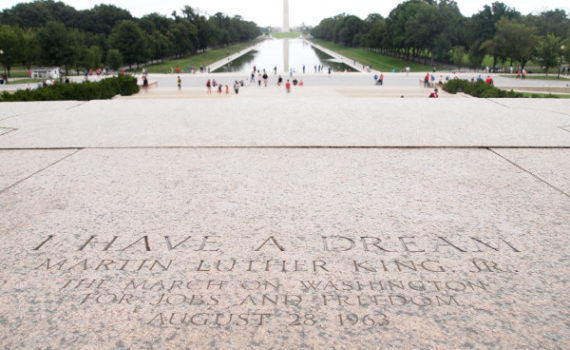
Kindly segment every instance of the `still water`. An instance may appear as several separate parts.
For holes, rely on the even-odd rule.
[[[315,66],[323,65],[323,71],[327,71],[330,66],[333,71],[352,71],[354,70],[342,63],[338,63],[330,56],[314,48],[301,39],[268,39],[258,45],[255,49],[215,71],[218,72],[239,72],[248,73],[252,71],[254,66],[259,70],[265,70],[271,73],[276,66],[279,73],[289,72],[291,68],[294,72],[303,72],[303,64],[307,73],[315,72]]]

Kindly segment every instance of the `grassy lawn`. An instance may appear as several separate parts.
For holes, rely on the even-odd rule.
[[[561,75],[559,79],[557,74],[549,75],[548,76],[542,75],[532,75],[530,74],[526,76],[526,79],[535,80],[569,80],[570,78]],[[501,77],[517,79],[517,75],[500,75]]]
[[[570,99],[570,94],[558,94],[540,93],[536,93],[520,92],[525,96],[523,97],[532,98],[553,98]]]
[[[48,79],[24,79],[10,80],[9,78],[8,83],[8,85],[17,84],[21,84],[36,83],[45,81]]]
[[[23,70],[12,68],[8,78],[24,78],[28,77],[28,75],[27,70]],[[4,72],[3,68],[2,71],[0,73],[4,73]]]
[[[334,51],[346,57],[357,61],[365,65],[371,65],[373,69],[386,72],[391,72],[393,68],[397,71],[409,66],[412,72],[427,72],[432,70],[431,66],[411,62],[394,57],[385,55],[358,48],[352,48],[342,45],[316,39],[312,39],[312,41],[324,47]]]
[[[277,38],[281,39],[288,38],[297,38],[303,34],[299,32],[284,32],[282,33],[271,33],[271,36]]]
[[[147,66],[146,69],[151,73],[170,73],[170,67],[174,68],[179,67],[185,70],[188,65],[200,68],[198,67],[202,66],[205,67],[228,56],[228,53],[233,54],[258,43],[264,39],[257,39],[249,42],[236,44],[228,47],[217,49],[209,50],[203,53],[178,59],[166,61],[155,65]]]

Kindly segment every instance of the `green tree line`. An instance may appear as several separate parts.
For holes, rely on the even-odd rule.
[[[61,66],[68,70],[93,69],[107,66],[115,70],[124,65],[133,65],[164,58],[185,56],[209,48],[218,47],[251,40],[260,35],[260,30],[256,24],[250,21],[246,21],[239,16],[230,17],[220,12],[210,16],[202,15],[189,6],[185,6],[179,14],[175,11],[168,17],[154,12],[140,18],[133,17],[130,12],[112,5],[96,5],[92,9],[79,11],[63,3],[50,0],[41,0],[28,3],[21,3],[0,13],[0,62],[8,72],[14,65],[22,65],[29,69],[35,65]]]
[[[466,17],[461,14],[455,1],[447,0],[411,0],[400,3],[386,18],[378,14],[370,14],[365,20],[353,15],[343,14],[322,20],[311,32],[314,37],[354,47],[373,49],[382,53],[420,62],[429,63],[440,62],[463,66],[466,56],[469,67],[480,68],[485,55],[493,56],[493,68],[499,63],[514,65],[524,68],[531,57],[548,70],[559,65],[562,56],[568,62],[570,50],[570,20],[564,10],[553,10],[544,12],[539,15],[524,15],[500,2],[485,5],[482,10],[470,17]]]

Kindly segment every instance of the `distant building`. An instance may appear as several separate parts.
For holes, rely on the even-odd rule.
[[[42,67],[38,68],[35,68],[31,70],[31,77],[29,78],[38,79],[59,79],[60,77],[60,71],[59,67]]]

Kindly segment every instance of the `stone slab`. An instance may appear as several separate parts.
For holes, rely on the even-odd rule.
[[[526,170],[570,196],[570,150],[566,149],[547,149],[543,150],[527,149],[501,149],[499,150],[493,150],[522,168]]]
[[[570,199],[488,150],[306,149],[87,149],[0,194],[0,257],[0,348],[114,349],[320,349],[469,349],[473,348],[566,349],[570,347],[568,276]]]
[[[49,111],[60,111],[65,110],[84,103],[85,102],[73,101],[59,101],[55,102],[2,102],[0,105],[0,121],[1,121],[14,116],[32,113],[44,112]]]
[[[44,151],[22,150],[0,150],[0,191],[19,182],[48,167],[68,156],[74,152],[73,150],[56,150]]]
[[[0,136],[1,136],[10,132],[14,131],[14,129],[8,128],[0,128]]]
[[[467,99],[400,99],[350,98],[338,93],[334,96],[320,97],[310,94],[304,97],[302,90],[296,90],[296,96],[287,96],[284,91],[278,96],[231,96],[217,99],[137,100],[92,101],[68,110],[23,115],[3,121],[2,126],[19,129],[0,138],[0,148],[121,147],[272,146],[347,146],[394,147],[409,146],[452,147],[547,147],[570,146],[570,133],[559,127],[569,125],[569,116],[551,110],[534,108],[533,99],[517,101],[516,107],[510,107],[501,100]],[[570,110],[570,100],[552,101],[551,109]]]

